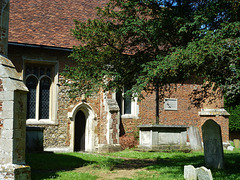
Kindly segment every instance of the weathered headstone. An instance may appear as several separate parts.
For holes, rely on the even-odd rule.
[[[213,180],[213,179],[212,175],[211,170],[208,169],[204,167],[201,167],[196,169],[197,173],[197,176],[198,180]]]
[[[220,169],[224,167],[224,158],[222,141],[221,130],[220,126],[214,121],[212,120],[208,120],[203,124],[202,129],[202,133],[204,146],[204,150],[205,162],[207,167],[217,168]]]
[[[238,149],[239,147],[239,139],[235,139],[233,140],[235,148]]]
[[[190,143],[190,146],[192,150],[197,151],[201,151],[202,149],[202,144],[200,134],[198,128],[196,127],[190,126],[192,127],[189,127],[187,131]]]
[[[234,147],[233,146],[229,146],[228,145],[227,150],[232,151],[234,150]]]
[[[185,165],[184,168],[184,179],[187,180],[197,180],[197,172],[195,168],[193,167],[195,166],[189,165]]]

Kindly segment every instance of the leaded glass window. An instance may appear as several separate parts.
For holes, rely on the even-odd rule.
[[[132,101],[130,96],[123,95],[122,92],[123,91],[120,91],[116,93],[116,99],[118,103],[120,109],[120,113],[123,114],[129,114],[133,113],[131,111],[131,105]],[[126,92],[125,90],[124,92]]]
[[[46,75],[50,77],[51,77],[51,70],[52,69],[48,68],[46,70]]]
[[[32,69],[34,70],[32,70],[34,75],[37,76],[39,75],[39,71],[37,67],[33,67]]]
[[[36,90],[38,82],[37,78],[33,76],[30,76],[26,81],[26,85],[29,91],[27,95],[27,119],[35,119],[36,115],[35,112],[36,114]]]
[[[27,88],[28,86],[29,92],[27,96],[27,119],[34,119],[38,120],[43,119],[50,119],[50,106],[51,100],[50,93],[52,81],[52,76],[51,72],[52,67],[50,66],[31,64],[27,64],[25,70],[25,74],[26,84]]]
[[[31,74],[31,68],[28,66],[27,65],[25,72],[26,76],[27,75]]]
[[[40,114],[39,112],[40,119],[48,119],[49,117],[49,106],[50,90],[51,80],[50,82],[49,78],[45,77],[44,78],[40,80],[40,99],[39,103],[40,102],[39,108]]]
[[[124,114],[131,114],[131,97],[129,96],[124,96]]]
[[[40,76],[44,75],[45,73],[45,68],[41,67],[40,70]]]
[[[120,109],[120,113],[122,114],[122,92],[120,91],[119,90],[116,94],[116,100]]]

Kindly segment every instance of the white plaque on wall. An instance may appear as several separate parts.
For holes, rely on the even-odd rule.
[[[164,110],[177,110],[177,99],[169,98],[165,98],[164,101]]]

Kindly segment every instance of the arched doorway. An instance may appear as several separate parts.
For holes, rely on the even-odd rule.
[[[74,136],[75,137],[74,140],[74,151],[85,151],[85,138],[86,122],[86,118],[84,113],[82,112],[84,111],[79,110],[76,115],[75,118]]]
[[[94,112],[91,107],[87,103],[81,102],[74,107],[71,112],[68,113],[68,117],[71,119],[70,128],[70,138],[71,136],[70,143],[70,147],[72,151],[80,151],[76,148],[79,147],[80,149],[80,145],[74,145],[77,143],[81,142],[79,138],[81,136],[77,134],[76,134],[81,127],[79,127],[84,124],[85,124],[85,131],[81,131],[84,132],[85,132],[85,146],[83,146],[85,151],[89,152],[93,152],[97,150],[98,143],[97,145],[98,139],[97,134],[95,134],[94,130],[96,129],[97,123],[94,113]],[[80,123],[80,125],[77,124]],[[76,131],[75,129],[76,127]]]

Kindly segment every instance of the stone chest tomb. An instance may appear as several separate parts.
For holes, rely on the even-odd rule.
[[[179,125],[139,125],[140,132],[139,137],[139,149],[151,150],[172,149],[181,149],[186,147],[187,145],[187,126]]]

